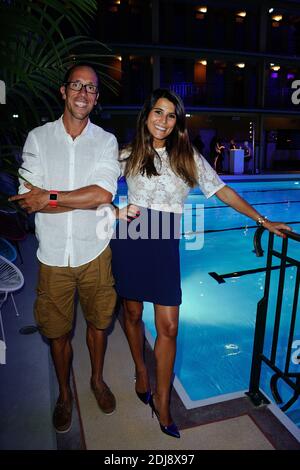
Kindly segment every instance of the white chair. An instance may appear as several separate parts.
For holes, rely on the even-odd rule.
[[[0,364],[6,364],[6,347],[5,336],[2,318],[2,306],[7,299],[8,294],[10,294],[17,316],[19,315],[15,302],[13,295],[13,292],[17,291],[22,287],[24,283],[24,279],[23,275],[19,269],[11,262],[2,256],[0,254],[0,296],[3,298],[0,298],[0,325],[2,336],[2,340],[0,340]]]

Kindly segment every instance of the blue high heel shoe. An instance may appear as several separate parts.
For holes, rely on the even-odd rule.
[[[136,391],[136,394],[141,401],[146,405],[150,402],[151,394],[151,392],[149,391],[143,393]]]
[[[141,401],[146,405],[148,405],[149,402],[151,397],[151,392],[152,391],[148,390],[145,392],[139,392],[135,390],[136,394]],[[136,383],[136,375],[134,379]]]
[[[167,426],[162,425],[159,420],[159,414],[155,407],[153,397],[153,393],[151,396],[150,394],[149,404],[151,408],[152,412],[152,416],[153,418],[154,413],[157,418],[162,432],[172,437],[176,438],[180,438],[180,434],[176,425],[174,422]]]

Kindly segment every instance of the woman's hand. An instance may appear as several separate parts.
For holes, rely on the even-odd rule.
[[[237,193],[233,189],[226,185],[217,191],[216,195],[221,201],[230,206],[237,211],[245,215],[255,221],[258,221],[259,219],[263,219],[262,226],[268,230],[283,238],[286,238],[286,235],[279,231],[283,229],[291,231],[293,229],[284,223],[280,222],[272,222],[258,213],[252,206]]]
[[[121,208],[123,209],[116,208],[116,218],[122,220],[128,221],[129,222],[133,219],[138,217],[140,214],[139,207],[135,205],[131,204],[128,205],[128,206]]]
[[[281,222],[272,222],[268,220],[264,220],[263,225],[263,227],[279,236],[283,238],[286,238],[286,235],[279,231],[282,229],[289,230],[287,231],[292,231],[292,228],[289,226]]]

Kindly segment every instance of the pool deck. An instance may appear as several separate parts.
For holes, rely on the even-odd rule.
[[[171,407],[173,419],[181,430],[181,440],[171,438],[161,433],[156,419],[151,417],[150,407],[142,404],[134,393],[134,370],[128,345],[121,325],[122,319],[115,321],[109,336],[105,367],[105,379],[117,396],[117,408],[113,416],[106,416],[98,409],[95,401],[89,390],[89,358],[84,342],[85,327],[81,314],[77,320],[77,329],[74,339],[74,350],[77,351],[73,369],[77,395],[77,401],[85,449],[96,450],[196,450],[300,450],[300,431],[292,424],[289,429],[272,412],[269,407],[263,406],[256,408],[244,394],[239,398],[187,410],[173,388]],[[150,370],[150,382],[154,385],[154,360],[152,348],[146,343],[146,360]],[[299,439],[292,435],[293,430]]]

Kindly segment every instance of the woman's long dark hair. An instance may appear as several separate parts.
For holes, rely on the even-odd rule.
[[[130,152],[130,155],[127,161],[125,172],[125,176],[137,175],[138,173],[145,174],[149,177],[158,175],[154,162],[155,157],[159,157],[153,146],[153,138],[149,131],[146,123],[150,112],[160,98],[164,98],[173,103],[175,107],[176,121],[175,127],[166,140],[166,148],[170,161],[170,165],[175,174],[181,178],[191,187],[197,186],[197,172],[194,157],[194,151],[189,139],[186,123],[184,106],[180,97],[172,91],[165,89],[155,89],[152,93],[146,100],[139,114],[137,122],[136,135],[133,141],[127,147]]]

